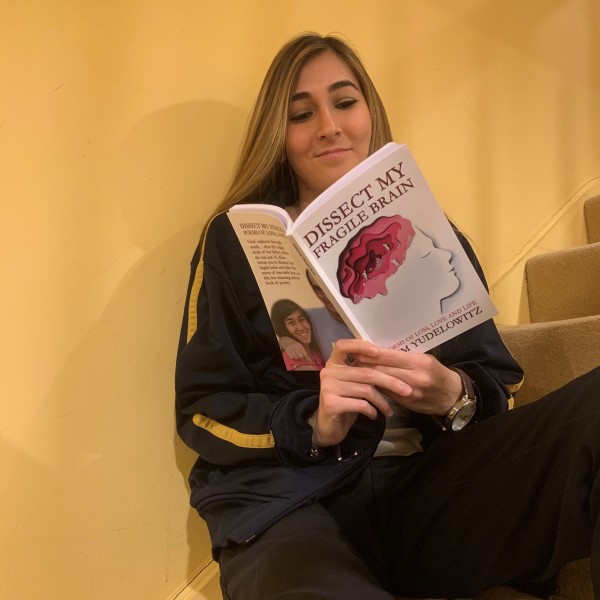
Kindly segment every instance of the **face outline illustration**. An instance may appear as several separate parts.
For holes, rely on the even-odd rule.
[[[458,289],[460,282],[451,263],[452,257],[452,253],[447,250],[436,247],[432,239],[419,229],[415,227],[415,236],[408,250],[406,260],[419,260],[419,268],[427,272],[429,280],[435,284],[440,301],[451,295]]]

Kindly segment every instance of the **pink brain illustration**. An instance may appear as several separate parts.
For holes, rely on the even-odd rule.
[[[366,298],[372,298],[379,294],[387,296],[386,280],[395,273],[405,260],[407,251],[415,235],[414,229],[410,221],[398,215],[386,217],[381,217],[361,230],[350,239],[345,249],[340,256],[337,275],[341,294],[356,304]]]

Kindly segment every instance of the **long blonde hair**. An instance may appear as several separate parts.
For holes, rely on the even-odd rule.
[[[373,152],[391,140],[391,132],[385,109],[373,83],[357,54],[344,40],[332,35],[324,36],[314,33],[304,33],[290,40],[278,52],[268,70],[248,121],[240,152],[233,170],[231,179],[223,199],[216,209],[214,214],[226,211],[237,203],[260,202],[267,200],[273,190],[280,187],[288,191],[289,205],[296,201],[293,176],[289,163],[285,159],[285,147],[289,99],[300,71],[307,61],[326,51],[332,51],[347,64],[355,76],[368,106],[372,124],[372,133],[369,152]]]

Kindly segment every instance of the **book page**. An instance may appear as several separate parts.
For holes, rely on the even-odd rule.
[[[230,211],[228,216],[245,253],[259,287],[281,348],[287,370],[320,370],[331,353],[332,340],[351,336],[346,326],[329,313],[322,297],[308,278],[306,265],[295,249],[292,241],[286,237],[283,225],[277,218],[264,214]]]

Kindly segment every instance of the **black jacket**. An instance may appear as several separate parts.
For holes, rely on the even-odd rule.
[[[285,368],[277,340],[259,290],[243,251],[225,214],[220,214],[210,223],[203,243],[194,254],[176,366],[176,400],[178,433],[186,443],[200,455],[190,474],[191,502],[208,524],[215,554],[229,543],[247,543],[287,513],[326,495],[358,475],[370,459],[386,425],[382,415],[376,422],[360,416],[341,447],[343,460],[338,462],[332,450],[313,458],[310,454],[312,431],[306,420],[318,406],[319,372],[288,372]],[[484,418],[507,410],[511,396],[522,380],[522,371],[502,342],[494,323],[490,320],[439,346],[436,355],[443,364],[462,368],[474,381],[478,392],[478,419]],[[427,442],[440,433],[431,418],[415,414],[415,425],[421,429]],[[483,280],[483,274],[469,243],[460,235],[461,242]]]

